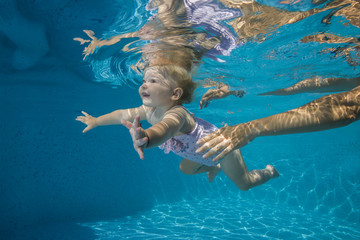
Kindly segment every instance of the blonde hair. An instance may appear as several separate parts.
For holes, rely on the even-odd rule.
[[[169,79],[175,83],[175,85],[183,90],[183,93],[178,102],[178,104],[183,104],[191,103],[193,99],[193,94],[197,86],[198,85],[194,82],[192,80],[191,74],[184,68],[179,66],[173,65],[159,65],[155,66],[152,66],[145,69],[144,74],[147,70],[151,69],[158,70],[156,71],[166,79]]]

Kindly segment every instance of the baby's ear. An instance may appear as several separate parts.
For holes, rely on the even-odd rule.
[[[183,89],[181,88],[175,88],[173,92],[172,100],[176,101],[180,99],[183,94]]]

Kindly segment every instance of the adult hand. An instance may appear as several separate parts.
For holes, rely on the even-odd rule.
[[[87,125],[87,126],[83,131],[83,133],[85,133],[90,130],[98,126],[96,120],[96,118],[83,111],[80,112],[85,116],[78,116],[75,120],[79,121]]]
[[[123,125],[129,129],[129,132],[132,138],[133,144],[135,150],[139,155],[140,159],[144,159],[144,155],[143,146],[147,144],[148,142],[148,137],[146,137],[146,135],[143,129],[140,125],[139,123],[140,115],[136,116],[133,122],[134,123],[132,123],[128,121],[122,120],[122,125]]]
[[[209,89],[202,97],[200,101],[200,109],[205,108],[209,105],[210,101],[214,99],[221,99],[227,97],[229,92],[228,88],[221,88],[219,89]]]
[[[218,161],[223,158],[229,153],[234,150],[244,146],[251,142],[257,135],[258,137],[258,133],[252,126],[251,122],[247,122],[249,123],[244,123],[233,126],[225,126],[201,139],[196,143],[201,146],[197,149],[196,153],[201,153],[207,151],[203,156],[203,158],[208,158],[212,156],[218,154],[212,161]]]

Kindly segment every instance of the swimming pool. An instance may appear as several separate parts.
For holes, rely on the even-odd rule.
[[[279,171],[280,177],[247,192],[241,192],[221,173],[210,185],[205,176],[189,176],[181,174],[178,168],[180,158],[172,154],[166,155],[157,149],[150,149],[145,152],[145,161],[140,161],[134,151],[127,130],[120,126],[106,127],[82,135],[83,125],[73,120],[83,109],[96,116],[121,108],[140,105],[142,101],[137,97],[138,77],[128,68],[137,58],[133,53],[121,53],[111,62],[104,58],[92,67],[82,61],[82,47],[71,38],[82,35],[82,29],[92,29],[99,36],[108,37],[120,33],[138,30],[148,19],[152,13],[145,10],[146,1],[89,1],[9,1],[2,10],[0,45],[3,55],[1,59],[1,108],[4,120],[0,127],[1,135],[1,198],[1,239],[8,239],[221,239],[360,239],[360,188],[359,122],[344,127],[320,132],[258,138],[243,148],[242,153],[249,169],[260,168],[271,162]],[[264,117],[298,107],[329,93],[308,93],[286,96],[259,96],[258,94],[289,86],[301,80],[317,75],[329,77],[358,77],[359,65],[349,64],[348,55],[326,49],[351,47],[355,43],[336,43],[302,42],[305,36],[323,32],[346,37],[360,37],[359,28],[342,16],[333,16],[329,25],[321,21],[332,11],[327,10],[292,24],[285,24],[264,35],[266,40],[243,42],[227,56],[219,56],[226,64],[206,57],[195,75],[195,80],[200,82],[207,78],[217,79],[246,92],[242,99],[231,97],[211,102],[208,108],[199,110],[199,101],[206,88],[197,88],[195,101],[187,106],[192,112],[220,127],[225,123],[232,125]],[[282,4],[278,1],[259,1],[259,3],[293,11],[315,8],[310,1],[302,1],[292,4]],[[356,51],[350,53],[351,57],[357,61]],[[114,78],[108,78],[113,73],[119,74]],[[25,51],[30,45],[33,51]]]

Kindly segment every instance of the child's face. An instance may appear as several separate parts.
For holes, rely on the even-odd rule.
[[[151,70],[146,71],[143,77],[143,83],[139,89],[139,93],[145,106],[154,107],[169,106],[173,104],[171,97],[173,96],[174,90],[176,88],[175,83],[171,80],[166,79],[154,69],[149,69]]]

